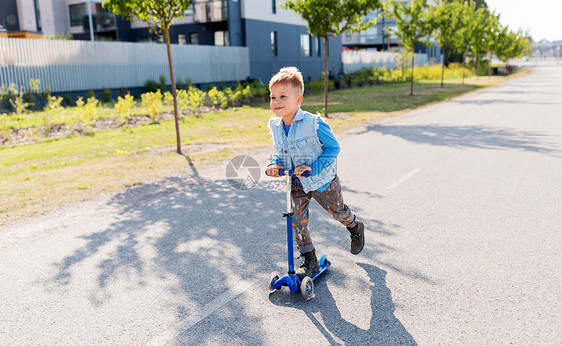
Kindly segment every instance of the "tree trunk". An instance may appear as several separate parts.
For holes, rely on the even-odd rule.
[[[492,77],[492,54],[488,53],[488,78]]]
[[[413,96],[414,81],[414,77],[415,59],[415,49],[412,53],[412,64],[411,81],[411,85],[410,96]]]
[[[463,74],[462,75],[462,85],[466,84],[465,83],[465,56],[463,51],[461,55],[462,57],[462,67],[463,65],[462,70]]]
[[[173,71],[173,67],[172,63],[170,41],[169,28],[164,29],[164,35],[167,51],[170,76],[172,91],[174,109],[175,127],[176,131],[177,151],[178,154],[182,154],[181,145],[180,133],[178,117],[178,108],[176,90],[176,85]]]
[[[445,62],[447,52],[446,47],[442,47],[442,55],[443,53],[442,62],[442,69],[441,88],[445,87],[444,86],[444,80]]]
[[[477,54],[477,65],[476,70],[477,80],[479,79],[480,63],[480,56],[478,52]]]
[[[324,41],[324,93],[324,109],[325,117],[327,118],[329,117],[328,112],[328,42],[329,36],[325,34]]]

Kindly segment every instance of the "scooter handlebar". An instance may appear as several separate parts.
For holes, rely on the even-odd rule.
[[[288,175],[293,176],[294,176],[294,170],[290,169],[289,170],[283,169],[279,169],[279,175],[283,176],[284,174],[285,176],[285,172],[288,172]],[[311,171],[305,171],[300,175],[303,177],[308,177],[311,175]],[[267,172],[266,170],[266,174],[267,176]]]

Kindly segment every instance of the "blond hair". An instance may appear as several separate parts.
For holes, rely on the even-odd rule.
[[[291,86],[298,94],[303,95],[304,93],[304,83],[302,75],[298,68],[290,66],[292,67],[284,67],[272,77],[269,83],[269,89],[278,84],[287,84]]]

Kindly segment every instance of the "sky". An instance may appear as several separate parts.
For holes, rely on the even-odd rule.
[[[529,30],[534,41],[539,41],[542,39],[546,39],[550,41],[555,41],[562,40],[562,0],[486,0],[489,9],[496,12],[496,14],[500,14],[500,22],[515,31],[521,28],[525,32]]]

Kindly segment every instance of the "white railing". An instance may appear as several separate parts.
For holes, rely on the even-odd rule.
[[[397,68],[399,53],[391,52],[380,52],[367,50],[359,51],[349,51],[342,51],[342,61],[344,69],[344,73],[352,73],[360,70],[364,68],[376,68],[385,66],[390,69]],[[421,54],[415,53],[415,62],[417,66],[422,66],[429,62],[427,54]]]
[[[142,87],[148,79],[159,81],[159,75],[164,75],[170,85],[168,62],[165,44],[149,43],[66,41],[29,39],[0,38],[0,84],[8,86],[12,83],[26,87],[31,78],[40,80],[42,89],[49,85],[52,92],[64,92],[108,88],[112,89]],[[171,50],[176,81],[190,78],[193,83],[205,83],[244,80],[249,76],[249,52],[247,47],[235,47],[184,45],[172,45]]]

